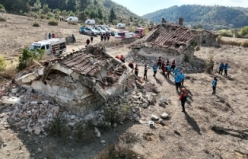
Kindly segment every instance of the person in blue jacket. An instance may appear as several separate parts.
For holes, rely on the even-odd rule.
[[[156,63],[153,65],[153,69],[154,73],[153,75],[156,79],[157,68],[158,70],[158,65]]]
[[[224,65],[224,76],[227,76],[227,72],[229,68],[228,63],[227,63],[225,64]]]
[[[215,94],[216,92],[217,80],[218,82],[217,77],[214,77],[214,81],[213,79],[212,84],[213,93],[211,94]]]
[[[167,76],[168,80],[169,79],[169,75],[171,71],[171,67],[172,66],[168,65],[166,66]]]
[[[180,73],[177,73],[177,75],[176,73],[174,77],[175,81],[176,89],[178,92],[178,88],[181,88],[181,78]]]
[[[184,84],[184,82],[185,76],[183,70],[180,72],[181,82],[181,86],[185,85]]]
[[[179,72],[179,70],[177,66],[176,69],[175,67],[173,71],[174,75],[177,75]],[[171,69],[172,71],[172,66]]]
[[[222,75],[224,68],[224,63],[222,61],[221,64],[219,66],[219,74]]]

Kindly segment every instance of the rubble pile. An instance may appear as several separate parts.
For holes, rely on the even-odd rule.
[[[147,82],[143,84],[143,89],[138,89],[135,83],[131,86],[137,89],[129,88],[133,90],[125,93],[115,97],[113,97],[106,102],[97,110],[89,113],[83,116],[78,113],[73,112],[69,110],[66,106],[62,106],[56,102],[56,100],[48,95],[34,90],[32,87],[23,85],[24,86],[11,85],[3,94],[1,101],[2,104],[6,106],[6,108],[0,116],[2,118],[6,118],[5,123],[2,123],[6,129],[8,127],[7,125],[16,127],[18,129],[24,132],[32,133],[43,137],[47,136],[49,129],[49,125],[56,115],[62,115],[67,121],[67,126],[73,129],[76,123],[79,122],[84,121],[85,123],[90,122],[93,126],[98,127],[117,127],[118,124],[122,123],[126,120],[130,120],[139,122],[141,117],[139,112],[141,108],[146,108],[156,103],[155,96],[157,95],[155,85]],[[53,79],[60,78],[58,77],[54,77]],[[98,137],[100,133],[96,133]],[[53,80],[49,81],[53,83]]]

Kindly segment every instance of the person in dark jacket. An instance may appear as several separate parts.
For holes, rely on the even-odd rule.
[[[53,38],[55,38],[55,34],[53,32],[52,37]]]
[[[187,100],[187,93],[185,88],[182,88],[181,95],[180,93],[179,100],[181,101],[182,111],[183,112],[185,112],[185,103]]]
[[[134,65],[132,62],[129,62],[128,66],[132,69],[132,73],[133,73]]]
[[[212,82],[212,87],[213,91],[212,94],[215,94],[216,92],[217,81],[217,77],[214,77],[214,80]]]
[[[147,64],[145,64],[144,69],[144,79],[147,79],[147,70],[148,72]]]
[[[222,61],[221,64],[219,66],[219,74],[222,75],[224,68],[224,63]]]
[[[91,43],[93,43],[93,36],[90,37]]]
[[[174,71],[174,70],[176,66],[175,58],[172,62],[171,66],[171,70]]]
[[[227,76],[227,72],[229,68],[228,63],[224,64],[224,76],[228,77]]]
[[[88,44],[89,46],[90,41],[88,38],[86,41],[87,46]]]
[[[76,35],[72,34],[72,41],[73,43],[76,42],[75,36]]]
[[[162,65],[162,60],[161,56],[160,56],[157,61],[157,65],[159,68],[160,70]]]
[[[103,41],[103,35],[102,33],[100,39],[101,37],[101,41]]]
[[[138,76],[139,68],[138,70],[138,65],[136,63],[135,70],[135,75]]]
[[[48,39],[51,39],[52,37],[51,33],[48,34]]]

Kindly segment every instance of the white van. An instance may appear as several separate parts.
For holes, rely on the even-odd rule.
[[[123,23],[119,23],[115,26],[118,28],[123,28],[124,29],[125,28],[125,24]]]
[[[64,21],[69,22],[78,22],[78,20],[79,22],[78,17],[71,16],[69,17]]]
[[[85,21],[85,24],[91,25],[95,25],[95,20],[93,19],[89,19]]]
[[[51,38],[53,39],[49,39],[36,42],[32,43],[30,47],[29,46],[29,50],[34,51],[39,48],[39,49],[44,50],[45,50],[47,55],[51,54],[58,55],[65,51],[66,51],[66,42],[65,38],[60,38],[62,39],[56,38]]]

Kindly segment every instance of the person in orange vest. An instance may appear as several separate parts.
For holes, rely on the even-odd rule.
[[[132,62],[129,62],[128,66],[132,69],[132,73],[133,72],[134,66]]]
[[[86,41],[87,46],[88,44],[89,46],[90,41],[88,38]]]
[[[138,65],[136,63],[135,70],[135,75],[138,76],[139,68],[138,70]]]
[[[172,61],[171,69],[173,72],[176,66],[175,59]]]
[[[123,55],[122,56],[121,54],[120,59],[123,63],[125,63],[125,59]]]
[[[162,59],[160,55],[157,61],[157,65],[159,68],[160,69],[161,69],[162,61]]]
[[[182,111],[183,112],[185,112],[185,103],[187,100],[187,93],[185,88],[182,88],[181,95],[180,93],[179,100],[181,101]]]
[[[147,79],[147,70],[148,72],[147,64],[145,64],[144,69],[144,79]]]

